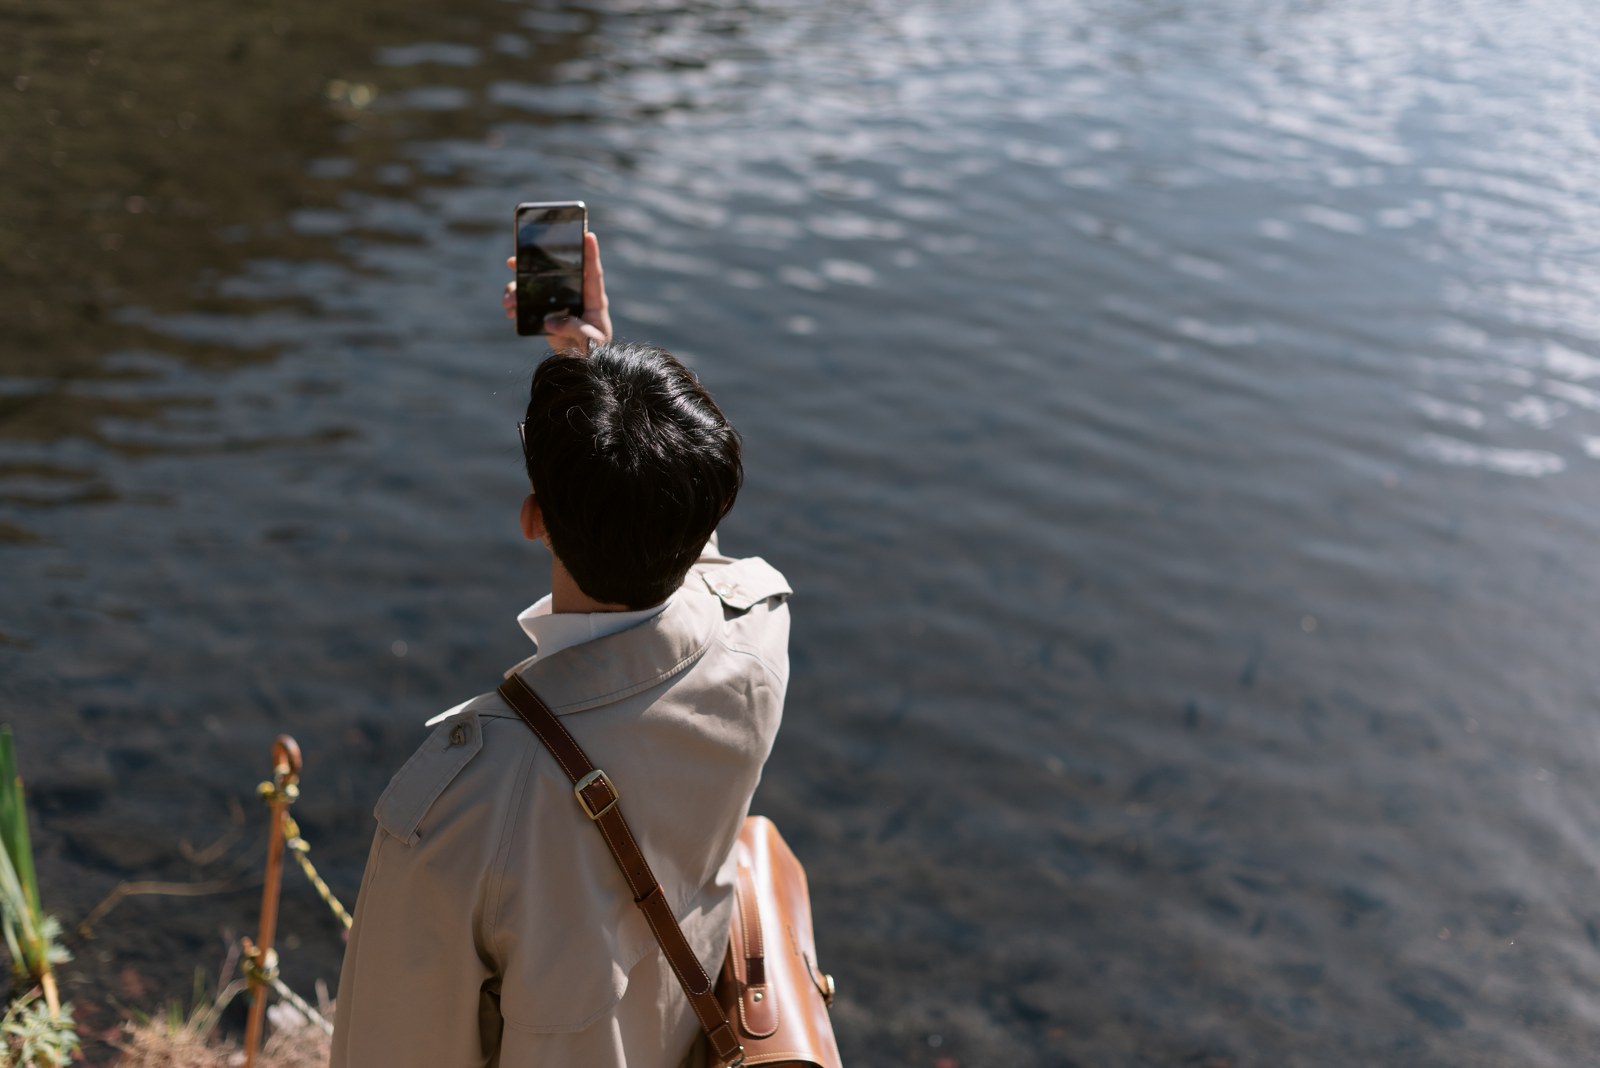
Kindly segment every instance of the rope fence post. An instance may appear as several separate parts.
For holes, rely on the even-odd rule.
[[[258,793],[268,805],[270,813],[267,866],[262,895],[258,938],[255,943],[243,938],[242,968],[246,977],[251,1001],[245,1039],[245,1068],[253,1068],[260,1044],[266,999],[266,987],[274,985],[277,977],[277,956],[273,948],[278,912],[285,843],[285,823],[288,809],[298,795],[298,781],[301,769],[301,751],[293,738],[285,734],[275,740],[272,752],[273,779],[258,786]]]

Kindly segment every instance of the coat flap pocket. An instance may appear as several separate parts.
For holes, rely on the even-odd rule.
[[[701,575],[707,587],[729,607],[739,611],[744,611],[767,599],[787,596],[793,592],[783,575],[762,558],[753,557],[740,560],[728,565],[708,570]]]
[[[374,814],[379,824],[387,833],[409,845],[417,841],[419,824],[441,793],[482,748],[481,726],[475,713],[462,713],[441,722],[419,749],[395,775],[377,803]]]

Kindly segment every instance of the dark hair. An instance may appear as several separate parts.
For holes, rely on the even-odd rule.
[[[533,375],[525,427],[526,468],[554,551],[584,594],[600,602],[644,609],[665,600],[678,586],[733,503],[743,478],[740,437],[693,373],[664,349],[639,343],[611,343],[592,347],[589,354],[555,353],[542,362]]]

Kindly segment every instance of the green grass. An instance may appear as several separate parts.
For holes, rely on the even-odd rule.
[[[13,736],[9,726],[0,726],[0,923],[17,975],[28,982],[25,992],[11,1003],[0,1023],[5,1048],[0,1053],[0,1067],[15,1068],[32,1065],[55,1066],[66,1064],[78,1046],[70,1006],[61,1006],[53,967],[71,959],[61,942],[59,921],[43,912],[32,853],[22,781],[17,769]]]

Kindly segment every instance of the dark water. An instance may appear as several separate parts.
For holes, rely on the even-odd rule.
[[[850,1063],[969,1065],[1572,1065],[1600,1059],[1600,701],[1600,311],[1600,24],[1581,2],[886,2],[317,4],[288,0],[211,14],[177,2],[0,7],[0,711],[16,726],[34,803],[46,900],[72,921],[124,879],[234,880],[230,894],[129,900],[81,942],[73,995],[91,1016],[186,993],[193,966],[221,964],[224,929],[249,926],[262,818],[250,796],[276,731],[292,731],[308,754],[300,820],[331,883],[354,896],[376,795],[433,713],[488,685],[523,649],[514,613],[543,592],[545,562],[519,538],[515,419],[538,348],[514,338],[496,306],[516,200],[583,197],[602,240],[621,332],[684,352],[746,434],[750,479],[723,542],[773,560],[795,584],[795,676],[787,721],[760,797],[808,862]],[[302,990],[336,972],[337,931],[302,884],[289,883],[285,976]]]

